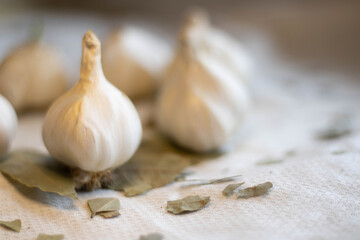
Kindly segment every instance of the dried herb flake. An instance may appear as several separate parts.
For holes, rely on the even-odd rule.
[[[106,212],[118,211],[120,208],[120,202],[118,198],[94,198],[96,199],[92,199],[88,200],[88,205],[92,213],[91,217],[93,217],[97,214],[99,213]]]
[[[140,236],[139,240],[161,240],[163,239],[163,235],[159,233],[151,233],[145,236],[143,235]]]
[[[270,182],[264,182],[266,183],[259,184],[255,186],[243,189],[240,189],[240,190],[236,192],[236,194],[238,197],[239,198],[243,198],[247,199],[253,197],[261,196],[266,194],[273,186],[274,185]]]
[[[45,234],[40,233],[36,239],[37,240],[62,240],[64,239],[64,235],[62,234],[51,235]]]
[[[21,220],[19,219],[15,219],[17,220],[9,221],[0,221],[0,225],[8,229],[12,230],[16,232],[20,232],[21,228]]]
[[[0,171],[20,183],[29,187],[36,187],[45,192],[51,192],[59,194],[59,195],[77,199],[77,194],[75,190],[75,184],[72,178],[64,173],[64,166],[60,164],[47,155],[42,154],[29,151],[19,151],[17,152],[13,152],[6,156],[0,164]]]
[[[114,218],[120,215],[119,211],[111,211],[107,212],[101,212],[98,214],[105,218]]]
[[[246,182],[242,182],[240,183],[230,184],[226,186],[224,190],[223,189],[223,194],[226,196],[230,196],[234,194],[234,193],[239,187],[245,183]]]
[[[178,181],[195,182],[199,182],[191,185],[203,185],[214,184],[227,182],[232,181],[241,176],[242,175],[234,175],[236,176],[224,177],[226,178],[212,179],[205,180],[203,179],[190,179],[178,180]]]
[[[170,212],[174,214],[179,214],[185,212],[190,212],[198,210],[204,207],[208,204],[210,200],[210,196],[201,196],[197,195],[195,196],[189,196],[182,199],[167,202],[167,208],[168,212]]]

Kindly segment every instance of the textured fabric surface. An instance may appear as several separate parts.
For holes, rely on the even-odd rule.
[[[221,239],[357,239],[360,234],[360,83],[339,75],[322,72],[305,72],[277,62],[270,56],[259,63],[261,70],[251,86],[253,97],[253,106],[243,130],[228,153],[216,159],[203,162],[188,168],[193,174],[188,178],[206,178],[223,177],[241,174],[246,187],[270,180],[274,186],[271,192],[264,197],[245,199],[227,198],[221,195],[226,183],[192,187],[183,182],[173,183],[138,196],[126,198],[122,193],[110,190],[99,190],[89,193],[79,193],[79,200],[73,200],[19,185],[0,175],[0,220],[22,219],[23,227],[19,234],[0,228],[0,239],[35,239],[39,233],[54,234],[64,234],[66,239],[125,239],[134,240],[145,234],[156,232],[162,233],[167,240],[187,239],[191,240],[200,239],[216,240]],[[42,113],[34,113],[21,116],[16,140],[13,149],[29,148],[46,152],[41,137]],[[211,196],[210,204],[205,208],[197,212],[181,215],[173,215],[166,212],[166,201],[185,197],[192,194],[207,195]],[[348,136],[331,141],[320,141],[315,138],[316,132],[331,123],[339,114],[350,114],[354,131]],[[119,197],[121,204],[121,216],[113,219],[104,219],[98,215],[90,220],[90,212],[87,205],[87,200],[96,197]],[[281,158],[284,162],[268,165],[260,165],[256,163],[267,158]],[[146,117],[151,113],[150,105],[144,102],[139,108]],[[334,154],[334,151],[346,151],[342,154]],[[293,155],[287,153],[293,151]]]

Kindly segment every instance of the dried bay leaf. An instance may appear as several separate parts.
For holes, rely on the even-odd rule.
[[[139,240],[161,240],[163,239],[163,235],[159,233],[151,233],[145,236],[143,235],[140,236]]]
[[[210,200],[210,196],[201,196],[198,195],[194,196],[189,196],[182,199],[167,202],[167,211],[172,213],[175,214],[179,214],[185,212],[190,212],[198,210],[204,207],[208,204]]]
[[[91,217],[93,217],[97,214],[103,212],[107,212],[118,211],[120,208],[120,202],[118,198],[94,198],[96,199],[92,199],[88,200],[88,205],[92,213]]]
[[[45,192],[52,192],[57,194],[75,199],[77,199],[77,194],[75,190],[75,184],[72,178],[68,174],[65,167],[54,160],[50,156],[30,151],[17,151],[7,155],[0,164],[0,171],[20,183],[29,187],[36,187]]]
[[[199,182],[191,185],[203,185],[214,184],[227,182],[232,181],[241,176],[242,175],[237,175],[233,176],[227,177],[215,179],[210,179],[206,180],[202,179],[190,179],[178,180],[178,181],[195,182]]]
[[[8,229],[12,230],[16,232],[20,232],[21,228],[21,220],[19,219],[15,219],[17,220],[9,221],[0,221],[0,225]]]
[[[239,198],[243,198],[247,199],[253,197],[261,196],[266,194],[273,186],[274,185],[270,182],[264,182],[266,183],[259,184],[255,186],[243,189],[240,190],[236,192],[237,197]]]
[[[119,211],[111,211],[107,212],[103,212],[97,213],[100,215],[105,218],[114,218],[120,215]]]
[[[264,159],[260,161],[257,162],[256,165],[267,165],[276,164],[284,162],[284,159],[269,158],[265,158],[267,159]]]
[[[64,235],[62,234],[51,235],[45,234],[40,233],[36,239],[37,240],[62,240],[64,239]]]
[[[114,170],[112,177],[113,181],[109,188],[116,190],[124,191],[126,196],[134,196],[145,192],[153,188],[160,187],[174,181],[174,180],[190,163],[188,159],[171,153],[167,153],[159,154],[139,151],[135,155],[135,156],[122,166]]]
[[[223,191],[223,195],[228,196],[229,196],[233,195],[236,190],[242,185],[246,182],[242,182],[240,183],[230,184],[226,186],[224,190]]]
[[[332,140],[337,139],[350,134],[352,131],[350,117],[349,115],[340,115],[326,128],[322,130],[320,130],[317,134],[317,138],[320,140]]]

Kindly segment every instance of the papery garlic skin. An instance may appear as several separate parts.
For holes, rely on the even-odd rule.
[[[67,85],[64,68],[59,55],[55,50],[47,46],[44,46],[38,43],[31,43],[19,48],[6,57],[0,67],[0,94],[3,94],[10,102],[14,107],[16,111],[21,111],[25,109],[42,108],[49,106],[55,99],[65,92]]]
[[[157,87],[159,79],[169,60],[171,53],[169,46],[162,40],[139,28],[128,26],[112,33],[106,40],[102,50],[102,60],[103,68],[106,78],[118,88],[131,98],[141,97],[152,93]]]
[[[247,110],[249,102],[248,92],[243,81],[239,80],[239,75],[221,58],[214,54],[212,49],[203,45],[203,32],[185,32],[180,37],[179,49],[173,62],[166,74],[167,78],[157,100],[156,119],[157,124],[160,130],[180,145],[191,150],[199,152],[205,152],[217,149],[226,144],[241,126]]]
[[[94,33],[89,31],[84,35],[83,42],[83,50],[81,72],[79,81],[72,89],[55,101],[47,113],[44,121],[43,130],[43,140],[50,154],[55,158],[72,167],[76,167],[89,172],[99,172],[117,167],[129,160],[138,147],[141,140],[142,130],[140,119],[134,106],[128,97],[106,80],[101,67],[100,43]]]
[[[8,101],[9,100],[5,99],[1,94],[0,96],[0,149],[0,155],[1,155],[7,152],[13,140],[14,140],[17,128],[17,116],[14,109]]]

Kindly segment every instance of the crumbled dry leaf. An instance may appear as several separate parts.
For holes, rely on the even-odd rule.
[[[344,150],[341,150],[337,151],[333,151],[332,154],[337,155],[339,155],[347,153],[349,151]]]
[[[268,158],[264,159],[260,161],[257,162],[256,165],[267,165],[276,164],[284,162],[284,159],[279,159]]]
[[[119,211],[111,211],[107,212],[103,212],[97,213],[100,215],[105,218],[114,218],[120,215]]]
[[[65,167],[54,160],[50,156],[30,151],[17,151],[7,155],[0,164],[0,171],[20,183],[29,187],[36,187],[45,192],[52,192],[57,194],[75,199],[77,199],[77,194],[75,190],[75,184],[72,178],[68,174],[65,169]]]
[[[317,138],[321,140],[332,140],[337,139],[350,134],[352,131],[351,125],[350,116],[346,115],[341,115],[343,116],[338,116],[328,127],[322,130],[317,133]]]
[[[210,179],[190,179],[178,180],[178,181],[195,182],[197,182],[191,185],[203,185],[214,184],[226,182],[232,181],[241,176],[242,175],[234,175],[236,176],[224,177],[226,178]]]
[[[273,186],[274,185],[270,182],[264,182],[266,183],[259,184],[255,186],[243,189],[240,189],[240,190],[236,192],[236,194],[238,197],[239,198],[243,198],[247,199],[253,197],[261,196],[266,194]]]
[[[92,199],[88,200],[88,205],[92,213],[91,217],[93,217],[97,214],[99,213],[106,212],[118,211],[120,208],[120,202],[118,198],[94,198],[96,199]]]
[[[64,235],[62,234],[51,235],[45,234],[40,233],[36,239],[37,240],[62,240],[64,239]]]
[[[15,219],[17,220],[9,221],[0,221],[0,225],[8,229],[12,230],[16,232],[20,232],[21,228],[21,220],[19,219]]]
[[[139,240],[161,240],[163,239],[163,235],[159,233],[151,233],[145,236],[144,235],[140,236]]]
[[[223,189],[223,194],[226,196],[230,196],[234,194],[234,193],[239,187],[245,183],[246,182],[242,182],[240,183],[230,184],[226,186],[224,190]]]
[[[210,200],[210,196],[201,196],[197,195],[195,196],[189,196],[182,199],[167,202],[167,208],[168,212],[170,212],[174,214],[179,214],[185,212],[190,212],[198,210],[204,207],[208,204]]]
[[[134,196],[145,192],[153,188],[160,187],[174,181],[174,180],[190,163],[186,158],[170,153],[157,154],[155,153],[144,153],[140,151],[129,161],[114,171],[112,177],[113,181],[110,187],[111,189],[124,191],[126,196]]]

